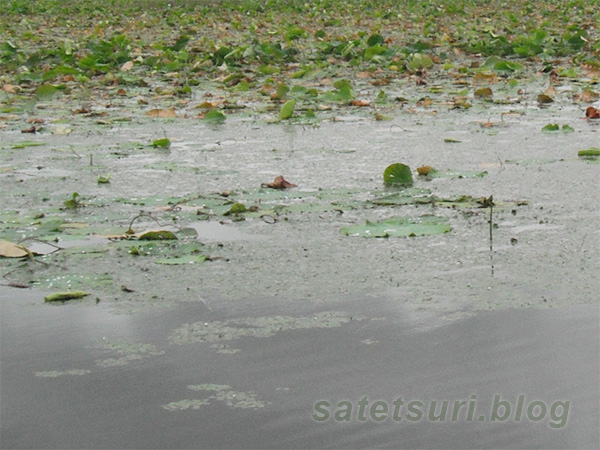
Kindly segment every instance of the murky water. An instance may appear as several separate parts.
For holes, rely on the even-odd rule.
[[[61,305],[44,305],[40,293],[1,287],[1,348],[2,448],[312,448],[598,448],[600,345],[598,306],[584,305],[561,308],[490,311],[449,321],[447,315],[415,312],[388,297],[348,298],[325,307],[281,306],[276,300],[256,299],[235,304],[194,302],[164,311],[150,310],[130,315],[116,314],[106,305],[81,302]],[[452,409],[455,402],[466,402],[454,420],[450,412],[440,416],[445,399]],[[395,421],[392,408],[401,396],[404,405]],[[445,420],[431,420],[431,401],[438,402],[433,414]],[[382,417],[383,404],[390,408],[384,421],[373,420]],[[362,421],[359,402],[366,403]],[[346,417],[348,405],[354,410]]]
[[[362,117],[340,117],[313,127],[231,118],[217,128],[185,119],[165,122],[144,120],[101,126],[77,123],[69,136],[42,134],[43,146],[16,148],[11,145],[25,139],[16,125],[3,131],[1,179],[3,208],[0,219],[3,237],[16,241],[33,234],[61,248],[24,241],[52,253],[33,261],[2,261],[3,282],[32,284],[36,292],[0,287],[2,448],[598,448],[599,347],[598,270],[600,259],[599,165],[576,158],[579,150],[598,145],[599,122],[581,120],[582,112],[571,105],[543,111],[526,104],[457,111],[399,113],[389,122]],[[477,198],[493,196],[493,248],[490,252],[489,208],[447,208],[432,205],[376,206],[368,201],[388,194],[380,178],[387,165],[396,162],[462,171],[488,171],[484,178],[417,179],[414,185],[442,198],[468,195]],[[342,227],[399,216],[417,216],[440,215],[452,225],[449,234],[413,238],[365,239],[344,236]],[[178,243],[144,243],[118,240],[131,225],[137,231],[167,226],[179,235]],[[62,305],[44,305],[42,291],[72,289],[91,291],[85,300]],[[288,194],[257,194],[261,185],[280,175],[299,186]],[[224,214],[234,201],[259,210],[244,219]],[[549,122],[572,125],[575,133],[544,134],[539,130]],[[458,409],[456,419],[434,420],[445,402]],[[147,144],[167,134],[173,143],[169,151],[153,149]],[[188,249],[186,264],[163,265],[176,259],[178,246]],[[63,203],[79,192],[81,207],[65,211]],[[398,420],[391,417],[400,397],[406,402]],[[97,178],[111,173],[110,184],[98,184]],[[436,402],[431,418],[426,408]],[[503,116],[515,107],[518,114]]]

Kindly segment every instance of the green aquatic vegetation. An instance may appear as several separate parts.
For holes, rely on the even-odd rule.
[[[291,118],[294,112],[295,107],[296,105],[296,101],[295,99],[291,99],[284,103],[281,108],[279,113],[279,117],[281,120],[285,120]]]
[[[62,302],[75,299],[80,299],[84,297],[91,295],[89,292],[81,291],[69,291],[65,292],[59,292],[45,296],[45,302]]]
[[[407,165],[400,163],[395,163],[390,165],[384,170],[383,177],[384,184],[392,186],[409,186],[413,184],[412,173],[410,169]]]
[[[214,124],[221,124],[225,122],[226,118],[225,114],[224,114],[220,111],[216,109],[210,109],[204,116],[203,120],[206,122]]]
[[[169,343],[179,345],[194,343],[215,343],[251,337],[258,338],[270,337],[278,333],[292,330],[307,329],[336,328],[349,323],[353,320],[360,320],[339,312],[323,312],[308,316],[295,317],[291,316],[272,316],[252,317],[222,321],[205,322],[203,321],[186,324],[172,332],[169,337]]]
[[[397,217],[377,222],[366,221],[364,225],[354,225],[343,227],[341,230],[345,235],[350,236],[379,238],[398,237],[411,237],[441,234],[451,231],[451,227],[448,219],[435,216],[423,216],[418,218],[411,218]]]
[[[163,139],[158,139],[153,141],[152,143],[152,147],[156,148],[160,148],[167,149],[171,146],[171,141],[167,138],[161,138]]]

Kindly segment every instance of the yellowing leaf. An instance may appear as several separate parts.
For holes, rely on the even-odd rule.
[[[23,257],[28,255],[28,253],[24,247],[15,244],[5,240],[0,240],[0,257],[13,258],[18,258]]]
[[[127,61],[122,65],[120,69],[122,72],[126,72],[131,70],[133,68],[134,64],[134,62],[132,61]]]
[[[172,107],[168,109],[153,109],[147,112],[147,115],[151,117],[160,118],[176,118],[177,116],[175,112],[175,109],[176,108]]]

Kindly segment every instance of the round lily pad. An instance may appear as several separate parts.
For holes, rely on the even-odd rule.
[[[375,237],[393,237],[391,236],[408,237],[441,234],[448,232],[451,228],[449,221],[445,218],[434,216],[424,216],[417,218],[411,218],[397,217],[378,222],[366,221],[365,225],[355,225],[344,227],[340,230],[348,236]]]
[[[400,163],[395,163],[388,166],[385,170],[383,176],[385,185],[392,185],[409,186],[413,184],[412,174],[410,169],[407,165]]]

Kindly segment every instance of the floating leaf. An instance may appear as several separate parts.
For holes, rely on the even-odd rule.
[[[600,109],[596,108],[592,106],[589,106],[586,110],[586,117],[590,119],[596,119],[600,118]]]
[[[383,237],[385,238],[395,236],[403,237],[442,234],[450,231],[451,227],[448,219],[435,216],[423,216],[419,218],[405,218],[401,217],[393,218],[378,222],[371,222],[367,220],[365,225],[355,225],[344,227],[340,230],[345,234],[349,236],[372,237]]]
[[[400,163],[396,163],[388,166],[385,170],[383,175],[384,183],[387,185],[403,185],[408,186],[413,184],[411,169],[407,165]]]
[[[295,98],[290,100],[286,101],[283,105],[280,110],[279,116],[281,120],[285,120],[290,118],[293,115],[296,102]]]
[[[563,124],[563,125],[561,129],[562,132],[567,133],[574,132],[574,128],[567,124]]]
[[[491,99],[493,96],[493,92],[491,88],[489,87],[484,87],[476,90],[475,89],[474,96],[476,98]]]
[[[427,174],[423,174],[419,172],[419,175],[425,175],[429,178],[469,178],[484,177],[489,173],[486,171],[481,171],[459,170],[437,170],[431,167]]]
[[[175,107],[172,107],[168,109],[153,109],[147,112],[146,114],[151,117],[158,118],[176,118],[177,116],[175,111]]]
[[[43,100],[51,100],[54,95],[58,90],[55,86],[47,84],[44,84],[39,86],[36,90],[36,95],[38,99]]]
[[[599,159],[600,155],[600,148],[593,147],[588,149],[582,150],[577,153],[580,158],[592,161],[596,161]]]
[[[71,199],[67,200],[63,202],[64,206],[68,209],[76,209],[81,206],[82,206],[79,200],[78,201],[79,195],[76,191],[72,195]]]
[[[20,149],[29,147],[33,147],[46,145],[46,143],[45,142],[35,141],[22,141],[18,143],[17,143],[12,146],[13,149]]]
[[[0,257],[13,258],[19,258],[27,256],[29,254],[25,247],[15,244],[5,240],[0,239]]]
[[[97,183],[100,184],[106,184],[110,182],[110,174],[108,174],[104,176],[98,175],[97,179]]]
[[[582,150],[578,152],[578,156],[600,156],[600,148],[597,148],[593,147],[595,148],[591,148],[584,150]]]
[[[150,230],[152,231],[147,231],[139,235],[138,236],[138,240],[146,240],[150,241],[159,240],[175,240],[177,239],[176,235],[172,232],[167,230]]]
[[[459,140],[454,138],[444,138],[444,142],[449,143],[460,143],[463,142]]]
[[[546,94],[539,94],[537,98],[537,101],[541,104],[546,104],[554,102],[554,99],[550,96]]]
[[[164,258],[154,261],[158,264],[169,265],[178,265],[200,263],[206,261],[206,256],[199,254],[197,255],[187,255],[178,257],[168,258]]]
[[[426,165],[422,166],[417,168],[417,173],[420,175],[428,175],[433,169],[434,171],[433,167]]]
[[[45,297],[45,302],[68,301],[68,300],[79,299],[90,295],[90,292],[80,291],[68,291],[66,292],[60,292],[49,295]]]
[[[296,187],[296,185],[285,180],[283,176],[277,176],[272,183],[263,183],[262,182],[261,187],[266,187],[268,188],[281,190]]]
[[[407,66],[409,70],[414,71],[425,69],[427,69],[433,66],[433,61],[431,57],[427,55],[420,53],[414,53],[410,61]]]
[[[369,203],[382,206],[396,206],[420,204],[429,204],[434,202],[435,198],[428,189],[412,188],[408,188],[395,193],[382,197],[377,198],[369,201]]]
[[[220,124],[224,122],[226,120],[226,116],[223,113],[216,109],[211,109],[204,115],[203,120],[210,123]]]
[[[547,124],[542,128],[542,132],[558,132],[560,129],[559,125],[557,124]]]
[[[169,148],[171,144],[171,142],[168,138],[164,138],[162,139],[155,140],[152,142],[152,146],[155,148]]]
[[[223,214],[226,216],[234,214],[240,214],[248,211],[244,204],[238,202],[233,204],[231,208],[226,212]]]

